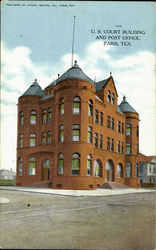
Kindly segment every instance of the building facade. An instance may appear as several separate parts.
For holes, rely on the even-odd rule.
[[[138,169],[139,165],[138,153],[139,151],[139,115],[127,101],[123,96],[123,101],[118,105],[117,100],[118,96],[114,81],[112,76],[102,81],[96,83],[85,74],[75,61],[75,65],[49,85],[43,91],[36,80],[18,100],[18,124],[17,147],[17,172],[16,185],[21,186],[27,186],[36,183],[40,186],[47,181],[52,188],[73,189],[95,189],[102,186],[106,182],[118,182],[135,188],[139,187]]]
[[[156,156],[146,156],[140,153],[139,154],[139,173],[140,183],[149,183],[156,184]]]

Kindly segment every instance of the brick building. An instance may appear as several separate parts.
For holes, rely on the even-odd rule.
[[[137,188],[139,187],[138,169],[139,163],[138,157],[139,145],[139,115],[127,101],[123,96],[123,100],[119,106],[117,100],[118,96],[114,81],[112,76],[106,79],[96,83],[85,74],[75,61],[75,65],[49,85],[43,91],[36,80],[20,98],[19,96],[18,105],[17,166],[17,172],[16,185],[21,186],[35,185],[42,186],[48,185],[53,188],[72,189],[95,189],[107,182],[116,182]]]

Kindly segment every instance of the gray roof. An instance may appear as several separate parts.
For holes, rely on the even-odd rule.
[[[118,104],[117,107],[117,112],[122,113],[123,115],[123,113],[120,108]]]
[[[128,103],[125,96],[124,96],[122,101],[119,106],[119,107],[123,113],[126,112],[128,112],[137,113],[135,109]]]
[[[82,70],[77,64],[77,61],[75,61],[74,67],[73,65],[68,71],[67,71],[56,80],[51,83],[51,84],[46,87],[49,87],[55,85],[61,81],[69,79],[79,79],[84,80],[93,84],[94,84],[94,81],[85,74]]]
[[[26,90],[22,96],[44,96],[44,92],[37,82],[37,81],[35,78],[35,82]]]
[[[107,79],[105,79],[101,81],[95,83],[96,91],[101,90],[102,90],[102,89],[106,84],[109,79],[108,77]]]

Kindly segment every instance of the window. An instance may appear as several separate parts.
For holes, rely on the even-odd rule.
[[[137,126],[137,138],[139,135],[139,126]]]
[[[92,160],[92,156],[89,154],[87,158],[87,176],[91,176]]]
[[[103,148],[103,135],[100,134],[99,139],[99,147],[100,149]]]
[[[111,129],[114,130],[114,118],[112,118],[111,123]]]
[[[122,178],[123,176],[123,169],[121,164],[118,164],[117,167],[117,177]]]
[[[46,144],[46,133],[44,131],[42,134],[42,144]]]
[[[136,148],[136,154],[140,153],[139,152],[139,145],[137,143]]]
[[[138,176],[138,172],[139,174],[138,168],[138,164],[136,164],[136,179]]]
[[[52,115],[52,110],[49,106],[48,111],[48,123],[52,122],[51,121]]]
[[[126,177],[129,178],[131,177],[131,164],[130,163],[126,163]]]
[[[98,133],[94,133],[94,147],[96,147],[97,149],[98,145]]]
[[[64,169],[64,156],[61,152],[58,157],[58,175],[63,175]]]
[[[110,128],[110,116],[107,116],[107,128]]]
[[[81,102],[80,98],[78,97],[74,97],[73,102],[73,114],[80,114]]]
[[[112,93],[112,97],[111,102],[113,104],[115,104],[115,98],[114,93]]]
[[[92,143],[92,127],[90,126],[88,126],[88,143]]]
[[[98,124],[99,120],[99,111],[97,110],[95,110],[95,117],[94,122]]]
[[[47,144],[50,144],[51,142],[51,131],[48,131],[47,142]]]
[[[30,145],[31,147],[36,145],[36,134],[32,133],[31,135],[30,133]]]
[[[28,172],[29,177],[30,176],[35,175],[35,171],[36,165],[35,159],[36,158],[32,157],[29,159]]]
[[[103,114],[104,113],[100,112],[100,124],[102,127],[103,123]]]
[[[107,137],[107,149],[109,152],[110,148],[110,137]]]
[[[126,143],[126,153],[127,155],[131,154],[131,144],[130,143]]]
[[[89,116],[93,116],[93,101],[91,99],[88,104],[88,114]]]
[[[24,123],[24,113],[22,112],[20,112],[20,125],[23,125]]]
[[[22,158],[19,158],[18,165],[18,176],[22,176]]]
[[[111,151],[114,151],[114,140],[115,139],[111,138]]]
[[[64,142],[64,125],[60,125],[59,128],[59,142]]]
[[[30,114],[30,124],[36,124],[36,111],[34,110],[32,110]]]
[[[120,133],[121,131],[121,125],[120,121],[117,121],[117,132]]]
[[[73,125],[72,128],[72,141],[80,141],[80,125]]]
[[[123,135],[124,133],[124,123],[122,123],[121,132]]]
[[[23,134],[20,135],[19,146],[21,148],[23,148]]]
[[[111,93],[108,89],[107,94],[107,102],[111,102]]]
[[[79,175],[80,171],[80,155],[78,153],[74,153],[72,156],[72,175],[76,176]]]
[[[50,94],[50,89],[48,89],[46,93],[47,93],[47,96],[51,95]]]
[[[131,135],[131,126],[132,125],[128,124],[126,126],[126,136]]]
[[[124,151],[124,143],[122,141],[121,146],[121,152],[123,155]]]
[[[61,98],[59,102],[59,111],[60,115],[63,115],[64,113],[64,98]]]
[[[42,110],[42,124],[45,124],[46,122],[46,109]]]
[[[102,168],[101,164],[99,160],[95,160],[94,163],[94,176],[99,177],[103,176],[102,175]]]
[[[120,153],[120,141],[117,141],[117,152]]]

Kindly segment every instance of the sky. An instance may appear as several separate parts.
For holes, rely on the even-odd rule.
[[[35,78],[43,89],[56,79],[58,74],[62,74],[71,67],[72,36],[73,32],[73,17],[76,16],[75,28],[74,51],[74,57],[78,62],[78,64],[89,77],[98,81],[108,78],[111,72],[114,79],[118,94],[118,105],[122,100],[123,95],[127,96],[127,100],[139,114],[140,122],[140,152],[147,155],[156,155],[156,73],[155,69],[156,61],[155,57],[156,49],[156,34],[155,36],[156,25],[155,21],[156,15],[156,4],[152,2],[126,2],[88,1],[84,2],[80,1],[3,1],[1,4],[1,113],[1,168],[16,170],[17,125],[17,109],[18,97],[24,93],[29,86],[33,83]],[[115,31],[117,34],[110,34]],[[100,35],[103,39],[99,39]],[[122,42],[126,42],[123,46]]]

